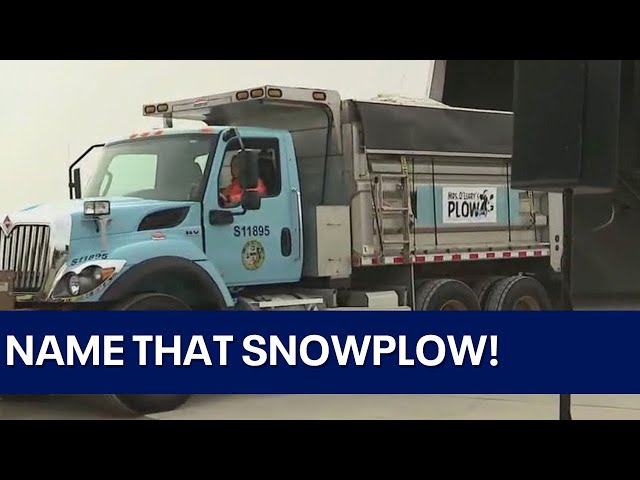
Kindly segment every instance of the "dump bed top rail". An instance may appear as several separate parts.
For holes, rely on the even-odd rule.
[[[514,118],[511,112],[476,110],[451,107],[433,102],[420,102],[410,99],[402,99],[392,102],[388,100],[350,100],[342,101],[338,92],[320,89],[272,86],[267,86],[169,102],[148,104],[143,107],[143,115],[164,118],[166,127],[171,127],[173,119],[195,120],[204,122],[209,125],[239,125],[270,128],[302,128],[302,124],[317,126],[318,119],[324,117],[324,124],[332,127],[337,146],[341,145],[342,123],[360,124],[361,145],[370,153],[457,155],[455,156],[510,158]],[[317,117],[321,110],[327,114]]]

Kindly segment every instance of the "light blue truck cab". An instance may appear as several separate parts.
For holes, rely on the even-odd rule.
[[[168,309],[224,309],[236,306],[231,291],[244,286],[299,282],[302,273],[300,214],[298,207],[299,180],[289,132],[269,129],[216,127],[196,129],[160,129],[107,143],[101,148],[99,161],[90,179],[85,179],[81,189],[72,188],[77,198],[58,205],[33,206],[6,218],[5,223],[24,224],[27,217],[44,219],[59,215],[63,221],[52,224],[48,233],[56,246],[57,237],[69,237],[69,242],[60,241],[55,261],[57,270],[40,296],[29,296],[24,286],[41,289],[22,263],[18,265],[14,288],[22,294],[20,305],[54,308],[60,302],[64,308]],[[232,182],[231,162],[243,148],[253,154],[252,161],[265,188],[259,203],[247,210],[241,204],[229,205],[220,196]]]
[[[17,308],[50,308],[140,310],[228,309],[237,307],[233,293],[244,286],[292,283],[300,280],[302,269],[302,247],[298,174],[290,133],[280,130],[217,127],[197,129],[160,129],[107,143],[101,149],[97,166],[83,186],[78,169],[70,176],[78,182],[71,187],[76,198],[62,203],[33,206],[4,218],[2,229],[14,248],[23,250],[8,267],[14,272],[13,290],[17,293]],[[189,395],[115,395],[104,397],[120,409],[141,413],[174,409],[185,401]],[[240,174],[248,167],[264,186],[261,195],[232,204],[224,196],[225,189],[234,181],[231,165],[236,156],[241,165]]]

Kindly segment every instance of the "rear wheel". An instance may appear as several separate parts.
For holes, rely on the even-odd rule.
[[[480,306],[483,311],[486,307],[486,301],[490,292],[492,288],[496,283],[505,277],[499,276],[490,276],[482,279],[477,282],[473,285],[473,290],[478,300]]]
[[[182,394],[159,394],[155,395],[137,394],[131,394],[121,395],[116,394],[102,396],[108,408],[115,413],[129,415],[142,415],[174,410],[183,405],[191,396]],[[144,294],[127,299],[115,308],[115,310],[126,311],[156,311],[160,310],[171,311],[186,311],[192,309],[178,298],[167,295],[159,294]]]
[[[517,310],[526,311],[531,311],[552,310],[552,304],[548,294],[542,284],[534,278],[526,276],[515,276],[506,278],[497,282],[492,288],[487,298],[486,305],[486,310],[497,311],[513,311]]]
[[[452,279],[438,279],[428,281],[419,286],[416,292],[416,305],[414,310],[433,310],[450,311],[481,310],[477,297],[471,288],[462,282]]]

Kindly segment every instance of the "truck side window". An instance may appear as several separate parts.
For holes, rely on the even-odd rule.
[[[266,189],[266,193],[263,198],[270,198],[277,197],[281,191],[281,171],[280,148],[278,139],[274,138],[243,138],[245,148],[261,150],[259,162],[259,175]],[[230,191],[230,186],[237,182],[233,177],[231,170],[231,162],[240,150],[240,146],[237,140],[234,139],[227,144],[218,178],[218,190],[220,195],[224,195]],[[219,194],[219,202],[220,207],[229,207]]]

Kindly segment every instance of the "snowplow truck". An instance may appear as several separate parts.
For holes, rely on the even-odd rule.
[[[372,100],[342,100],[338,92],[320,89],[262,86],[204,97],[143,105],[143,115],[160,119],[162,126],[90,147],[69,169],[69,200],[0,215],[0,309],[207,310],[545,310],[554,309],[559,300],[562,247],[562,195],[514,190],[509,183],[513,120],[511,112],[448,107],[436,101],[381,96]],[[186,401],[187,395],[113,395],[110,400],[137,413],[174,409]],[[95,149],[99,160],[91,172],[84,172],[82,160]],[[196,121],[194,128],[172,128],[177,119]]]

